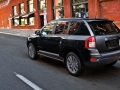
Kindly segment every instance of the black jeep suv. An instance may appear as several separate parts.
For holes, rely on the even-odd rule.
[[[60,60],[64,62],[68,71],[71,75],[76,76],[81,74],[85,66],[99,66],[104,65],[108,66],[113,65],[120,59],[120,31],[118,27],[114,24],[112,20],[96,18],[92,19],[88,18],[87,19],[79,18],[64,18],[62,19],[54,20],[49,23],[38,31],[35,31],[35,34],[28,36],[27,41],[28,53],[31,59],[37,59],[39,54],[40,55],[44,56],[58,60]]]

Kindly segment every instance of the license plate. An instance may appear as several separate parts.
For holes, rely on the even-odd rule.
[[[119,44],[117,40],[111,40],[110,42],[110,46],[118,46],[118,44]]]

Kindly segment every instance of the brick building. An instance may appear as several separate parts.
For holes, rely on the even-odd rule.
[[[63,18],[63,17],[67,18],[72,17],[76,17],[89,18],[87,17],[93,18],[97,17],[104,18],[108,18],[114,20],[114,22],[120,29],[120,0],[2,0],[0,3],[0,28],[5,28],[22,29],[38,29],[48,22],[54,19]]]

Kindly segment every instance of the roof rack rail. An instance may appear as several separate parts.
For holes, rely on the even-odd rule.
[[[69,18],[59,18],[62,19],[109,19],[107,18],[85,18],[75,17],[71,17]],[[56,18],[56,20],[57,20],[57,19]]]

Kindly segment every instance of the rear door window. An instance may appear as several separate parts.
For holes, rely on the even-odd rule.
[[[89,22],[89,24],[92,30],[95,35],[103,35],[116,34],[120,33],[119,27],[118,29],[117,26],[114,26],[116,25],[112,22],[110,21],[104,22],[106,21],[98,21],[100,22],[96,21],[98,22]]]
[[[75,22],[71,22],[70,25],[69,33],[70,35],[74,34],[77,29],[79,28],[80,24],[81,23]]]
[[[68,32],[68,25],[69,23],[65,21],[61,21],[57,23],[55,30],[55,34],[67,34]]]
[[[77,35],[90,35],[89,31],[87,27],[84,22],[71,22],[70,25],[69,34],[72,35],[70,34]]]

